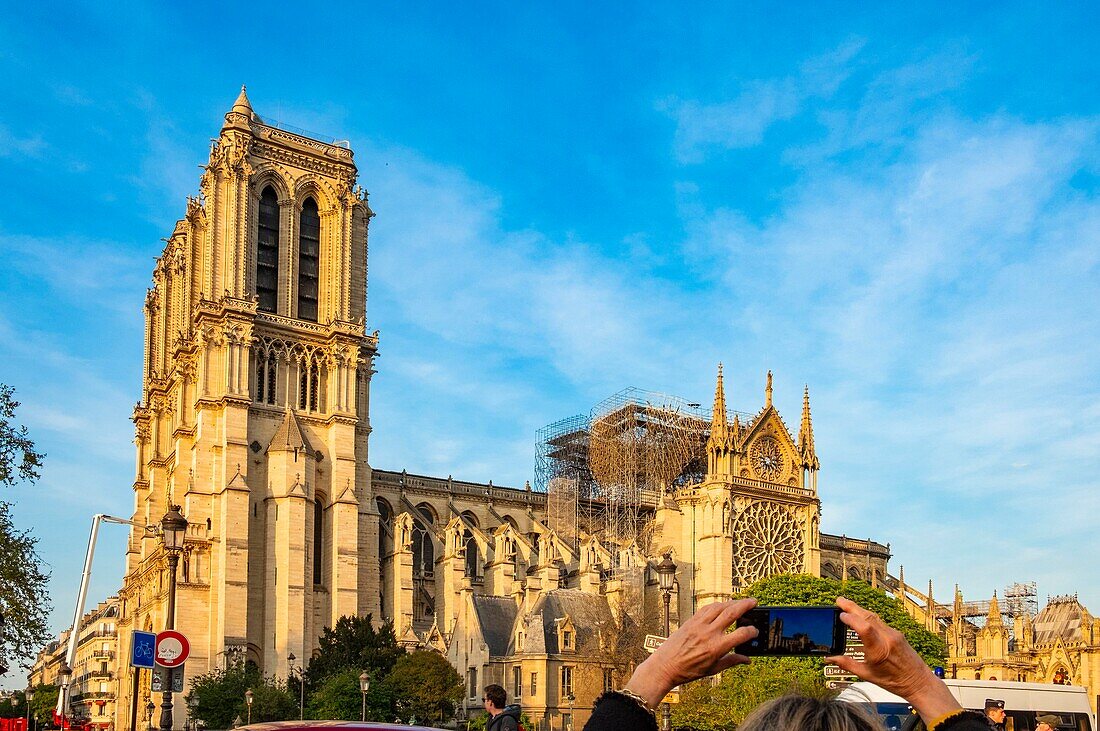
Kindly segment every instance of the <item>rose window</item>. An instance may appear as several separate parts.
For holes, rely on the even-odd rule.
[[[750,504],[736,519],[733,534],[737,544],[734,560],[735,571],[743,586],[762,578],[777,574],[801,572],[804,564],[804,548],[802,531],[795,517],[783,506],[770,503],[756,502]]]

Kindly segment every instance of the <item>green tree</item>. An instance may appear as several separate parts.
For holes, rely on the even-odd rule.
[[[37,541],[30,532],[17,530],[11,516],[11,504],[0,500],[0,675],[16,659],[29,659],[50,637],[47,621],[51,606],[46,588],[49,577],[36,550]],[[43,455],[37,452],[26,427],[16,424],[16,410],[19,404],[13,397],[15,391],[10,387],[0,383],[0,486],[11,487],[21,481],[34,482],[39,478]]]
[[[0,718],[7,719],[25,717],[27,708],[26,700],[24,692],[20,690],[16,690],[7,698],[0,699]]]
[[[714,731],[736,727],[753,708],[770,699],[792,691],[813,694],[827,692],[824,685],[823,660],[815,658],[754,658],[751,664],[733,668],[724,672],[716,685],[706,678],[689,685],[681,693],[681,702],[673,707],[673,722],[678,727]],[[899,630],[930,665],[942,664],[946,649],[942,640],[916,623],[904,610],[899,601],[861,581],[840,581],[803,575],[779,575],[760,580],[746,589],[741,595],[755,597],[761,605],[785,606],[804,605],[833,605],[837,596],[842,595],[879,614],[887,624]]]
[[[307,711],[310,718],[324,720],[343,720],[352,721],[361,719],[363,697],[360,687],[359,674],[364,671],[349,668],[338,672],[326,678],[310,697],[309,705]],[[372,678],[366,697],[366,719],[376,721],[389,721],[393,719],[393,699],[387,687],[378,679]]]
[[[406,721],[413,717],[422,725],[432,722],[441,722],[452,718],[457,702],[461,699],[464,689],[462,678],[443,655],[430,651],[416,651],[400,658],[386,678],[385,683],[396,701],[395,711],[397,716]]]
[[[194,716],[204,722],[208,728],[223,729],[230,728],[236,716],[246,720],[249,714],[245,698],[246,691],[252,690],[251,718],[252,722],[285,720],[297,718],[298,712],[297,699],[291,696],[284,684],[274,678],[265,678],[257,667],[251,664],[237,664],[225,669],[216,669],[195,678],[187,697],[188,704],[193,697],[196,701]]]
[[[376,630],[369,614],[364,617],[356,616],[341,616],[333,627],[324,629],[320,639],[318,651],[310,661],[306,673],[307,689],[316,690],[330,677],[348,670],[355,670],[356,677],[365,670],[370,675],[372,683],[379,681],[387,675],[397,661],[406,651],[397,644],[392,624],[388,621]]]

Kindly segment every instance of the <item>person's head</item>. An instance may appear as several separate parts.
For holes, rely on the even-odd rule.
[[[1058,716],[1051,714],[1046,714],[1037,716],[1037,724],[1036,731],[1054,731],[1058,726],[1060,722],[1060,718]]]
[[[492,715],[496,715],[501,712],[507,703],[507,694],[505,690],[502,686],[495,684],[490,684],[484,688],[484,692],[483,701],[485,709]]]
[[[1005,701],[1001,699],[985,699],[985,713],[989,719],[996,723],[1003,723],[1006,716],[1005,709]]]
[[[755,708],[738,727],[738,731],[881,731],[882,726],[878,718],[861,704],[841,701],[834,697],[819,698],[795,694],[790,694],[769,701]]]

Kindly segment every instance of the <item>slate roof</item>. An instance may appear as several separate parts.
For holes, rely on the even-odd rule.
[[[293,411],[287,408],[282,422],[270,441],[266,452],[303,450],[312,455],[314,451],[304,434]]]
[[[1065,642],[1078,642],[1083,640],[1082,627],[1082,618],[1088,616],[1087,611],[1075,597],[1050,601],[1033,621],[1033,626],[1036,644],[1052,643],[1059,639]]]
[[[539,651],[551,654],[560,654],[558,629],[559,621],[567,616],[571,619],[576,633],[575,647],[583,649],[588,643],[596,638],[599,628],[614,621],[605,596],[572,589],[559,589],[547,592],[540,596],[530,613],[526,631],[528,636],[526,652]],[[545,649],[538,648],[539,644]],[[541,636],[533,637],[537,633]]]
[[[479,624],[491,657],[504,657],[510,653],[514,627],[518,611],[516,602],[512,597],[480,596],[474,595],[472,599]]]

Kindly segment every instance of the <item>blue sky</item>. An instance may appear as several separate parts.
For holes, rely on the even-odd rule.
[[[1077,592],[1092,612],[1099,611],[1100,329],[1096,320],[1100,266],[1098,10],[1094,4],[744,4],[724,9],[698,4],[423,4],[311,6],[77,4],[6,3],[0,39],[0,318],[0,380],[16,387],[23,418],[49,458],[40,484],[9,491],[20,524],[34,528],[52,570],[56,625],[69,622],[91,514],[130,514],[134,456],[129,415],[140,389],[141,305],[155,256],[198,183],[199,166],[243,82],[258,114],[351,142],[372,207],[368,326],[382,331],[372,402],[372,465],[519,486],[533,474],[535,430],[631,385],[710,403],[717,362],[725,362],[729,407],[754,412],[762,403],[765,371],[775,371],[775,403],[796,429],[803,383],[810,386],[820,459],[824,530],[888,542],[914,585],[931,579],[945,601],[957,581],[968,598],[986,598],[1014,581],[1036,580],[1041,596]],[[123,533],[107,527],[95,567],[94,598],[119,585]]]

